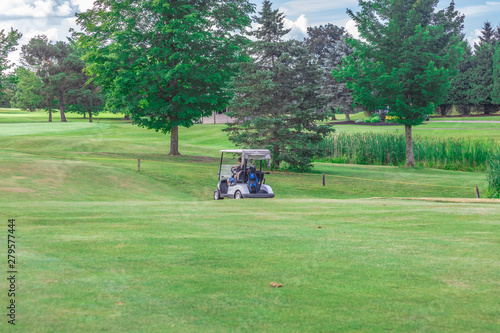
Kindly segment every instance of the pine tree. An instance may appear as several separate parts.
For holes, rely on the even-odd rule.
[[[458,65],[458,74],[450,79],[450,87],[449,87],[445,103],[449,105],[454,105],[459,113],[463,115],[468,115],[471,111],[471,107],[470,98],[472,86],[471,82],[471,78],[473,70],[472,57],[472,51],[469,45],[467,43],[462,57]]]
[[[66,100],[68,107],[68,111],[82,114],[85,118],[88,113],[89,122],[93,122],[93,117],[99,114],[104,108],[104,97],[100,87],[90,80],[91,78],[84,73],[85,63],[82,59],[83,55],[82,50],[77,48],[75,41],[70,39],[70,44],[72,51],[69,55],[67,62],[72,63],[74,68],[77,69],[77,73],[71,76],[69,83],[69,87],[66,96]]]
[[[470,80],[472,87],[469,98],[472,104],[483,108],[484,114],[489,114],[497,112],[499,107],[499,105],[493,102],[493,84],[494,80],[493,61],[495,50],[496,39],[495,41],[493,30],[489,22],[485,22],[479,38],[480,39],[479,43],[474,45],[475,51],[472,60],[472,72],[470,78]]]
[[[450,4],[444,11],[437,12],[434,17],[434,24],[443,26],[445,35],[450,36],[454,36],[464,44],[464,53],[458,65],[458,74],[450,79],[450,85],[447,92],[446,97],[443,103],[439,105],[439,112],[443,116],[451,112],[453,105],[456,105],[460,112],[466,113],[470,112],[469,96],[470,94],[470,59],[472,53],[468,44],[465,40],[465,34],[463,33],[465,16],[456,11],[454,0]],[[445,38],[442,42],[444,47],[447,41]]]
[[[485,44],[483,43],[493,44],[495,41],[495,32],[490,22],[486,21],[483,26],[482,31],[481,29],[481,34],[479,37],[480,41],[480,45]]]
[[[499,41],[500,43],[500,25],[498,26],[497,27],[495,31],[495,37],[496,41]]]
[[[492,98],[492,103],[498,105],[500,105],[500,42],[495,43],[495,48],[493,62],[493,77]]]
[[[314,27],[307,27],[308,36],[304,41],[305,45],[309,50],[317,64],[323,72],[320,89],[320,93],[327,97],[327,108],[343,112],[346,116],[346,120],[350,120],[348,115],[356,110],[353,106],[353,99],[350,91],[346,87],[344,82],[339,82],[332,76],[331,71],[342,64],[342,58],[352,53],[352,50],[346,42],[348,35],[344,29],[332,24],[327,24]]]
[[[298,40],[284,41],[283,37],[290,31],[284,28],[284,15],[277,10],[272,10],[270,1],[264,1],[262,11],[254,18],[260,27],[252,34],[256,39],[248,48],[247,52],[252,61],[241,66],[241,75],[234,79],[234,98],[230,105],[231,110],[229,115],[237,118],[236,122],[228,125],[225,130],[236,145],[247,148],[266,148],[271,151],[274,168],[279,168],[285,161],[292,170],[305,170],[311,167],[311,159],[318,151],[315,147],[332,129],[325,125],[317,125],[317,121],[325,119],[325,114],[319,111],[325,106],[326,99],[318,94],[321,71],[313,62],[308,50]]]

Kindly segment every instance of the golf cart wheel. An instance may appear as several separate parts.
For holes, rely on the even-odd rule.
[[[214,200],[219,200],[224,199],[220,196],[220,192],[218,189],[214,191]]]
[[[234,195],[234,199],[241,199],[243,198],[241,192],[238,190],[237,190]]]

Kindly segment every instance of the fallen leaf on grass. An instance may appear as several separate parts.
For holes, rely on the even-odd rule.
[[[269,285],[272,287],[278,288],[283,286],[281,285],[283,284],[275,283],[277,282],[273,282]]]

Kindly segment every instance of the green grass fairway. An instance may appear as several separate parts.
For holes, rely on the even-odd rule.
[[[168,157],[168,137],[132,125],[113,114],[92,125],[79,118],[70,118],[70,123],[44,123],[47,114],[0,110],[0,217],[5,223],[1,234],[6,282],[7,219],[16,218],[16,329],[22,332],[337,332],[496,332],[500,326],[500,231],[500,200],[475,200],[475,185],[483,194],[486,189],[486,174],[427,169],[317,163],[311,173],[272,172],[265,182],[273,187],[277,198],[266,200],[212,200],[220,149],[233,147],[220,130],[223,125],[198,125],[180,131],[180,157]],[[7,331],[8,284],[3,282],[0,303],[4,310],[0,331]],[[271,281],[284,284],[282,288],[270,288]],[[326,187],[321,186],[322,173],[326,174]],[[137,158],[141,158],[141,173],[137,172]]]

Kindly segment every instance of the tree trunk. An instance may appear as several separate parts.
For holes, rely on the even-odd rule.
[[[83,118],[86,119],[86,113],[84,110],[83,114]]]
[[[452,111],[452,105],[450,104],[443,104],[441,105],[440,106],[440,112],[442,116],[445,116],[451,113]]]
[[[52,110],[49,109],[49,122],[52,122]]]
[[[280,155],[280,150],[279,146],[275,145],[272,150],[273,150],[273,154],[274,156],[272,159],[272,165],[275,170],[279,170],[280,165],[280,161],[278,158]]]
[[[350,116],[350,114],[349,113],[345,113],[346,121],[351,121]]]
[[[126,114],[124,118],[126,120],[130,120],[130,115],[128,114]]]
[[[471,111],[471,105],[465,104],[460,104],[455,106],[459,114],[464,115],[469,115]]]
[[[89,122],[93,122],[92,113],[89,109],[88,113],[89,115]]]
[[[484,107],[484,114],[488,114],[487,115],[496,113],[498,110],[498,105],[492,104],[485,104]]]
[[[62,94],[61,94],[59,98],[59,105],[61,120],[61,122],[67,122],[64,111],[64,98]]]
[[[178,126],[176,126],[171,128],[171,138],[170,149],[170,153],[169,155],[177,156],[180,155],[178,148]]]
[[[406,125],[405,124],[405,128],[406,148],[406,162],[405,167],[414,167],[415,165],[414,154],[413,143],[412,130],[412,126]]]

